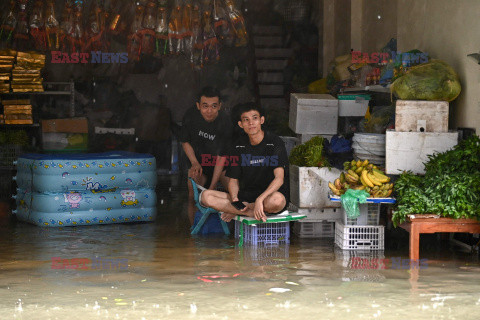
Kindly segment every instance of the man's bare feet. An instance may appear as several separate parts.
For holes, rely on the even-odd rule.
[[[221,219],[226,222],[230,222],[231,220],[235,218],[236,215],[234,214],[226,213],[222,213],[221,215]]]

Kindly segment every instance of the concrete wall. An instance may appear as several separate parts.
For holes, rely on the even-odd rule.
[[[458,72],[462,85],[462,92],[459,97],[451,103],[452,107],[450,116],[451,122],[451,128],[462,127],[475,127],[478,135],[480,131],[480,66],[466,55],[480,51],[480,39],[479,35],[480,25],[479,13],[480,9],[480,1],[474,0],[458,0],[454,1],[448,0],[398,0],[397,8],[398,12],[397,20],[398,28],[398,49],[404,51],[416,48],[428,53],[432,57],[444,60],[448,63]]]
[[[323,76],[326,77],[329,72],[329,65],[336,56],[344,55],[350,53],[350,43],[351,39],[350,36],[351,24],[350,20],[351,0],[323,0]]]
[[[368,52],[372,52],[377,51],[386,45],[389,40],[396,37],[397,31],[397,0],[351,0],[351,48],[357,51]]]

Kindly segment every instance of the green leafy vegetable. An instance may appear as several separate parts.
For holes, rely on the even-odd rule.
[[[314,137],[302,145],[296,146],[292,149],[289,160],[290,164],[299,166],[304,167],[329,167],[331,166],[324,154],[324,137],[318,136]]]
[[[424,177],[414,175],[410,172],[403,173],[395,183],[395,189],[397,201],[396,209],[392,219],[395,225],[405,222],[408,215],[413,214],[423,214],[430,213],[452,218],[480,218],[480,138],[474,135],[460,143],[451,150],[429,156],[429,160],[425,165],[426,172]]]

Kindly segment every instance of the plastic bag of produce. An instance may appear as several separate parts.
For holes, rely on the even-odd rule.
[[[347,191],[342,195],[341,195],[340,199],[342,206],[346,212],[347,216],[352,219],[359,217],[360,215],[359,203],[366,203],[366,199],[369,197],[369,193],[364,190],[347,189]]]
[[[461,91],[461,86],[457,73],[447,63],[441,60],[431,60],[430,62],[410,68],[405,75],[394,81],[391,87],[392,92],[399,98],[403,100],[409,100],[452,101],[457,98]]]

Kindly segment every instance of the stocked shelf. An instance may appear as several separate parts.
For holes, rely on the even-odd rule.
[[[69,113],[69,117],[75,117],[75,95],[74,82],[44,82],[43,85],[45,91],[39,92],[10,92],[0,93],[0,96],[5,96],[7,97],[23,95],[26,96],[46,96],[50,95],[65,96],[70,96]]]

